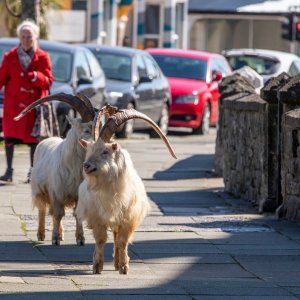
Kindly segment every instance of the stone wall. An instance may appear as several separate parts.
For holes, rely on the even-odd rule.
[[[280,75],[268,81],[262,90],[260,95],[256,94],[250,83],[236,75],[229,76],[221,81],[220,86],[221,97],[220,104],[220,113],[216,144],[216,153],[215,170],[217,174],[223,176],[226,191],[238,197],[246,198],[258,207],[259,212],[270,211],[276,211],[278,215],[291,219],[300,219],[300,213],[300,177],[300,76],[290,77],[285,72]]]

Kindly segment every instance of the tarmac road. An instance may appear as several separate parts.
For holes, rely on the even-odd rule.
[[[223,179],[213,176],[213,166],[216,132],[213,128],[209,136],[195,136],[182,131],[170,131],[169,138],[179,159],[174,160],[169,154],[163,143],[157,139],[150,139],[145,135],[135,135],[131,140],[119,140],[120,144],[129,150],[137,169],[145,184],[152,206],[152,211],[138,228],[133,239],[133,244],[129,246],[129,254],[131,258],[129,275],[121,275],[114,269],[112,261],[112,242],[111,234],[105,250],[104,271],[99,275],[92,275],[92,257],[94,246],[94,240],[90,231],[85,228],[86,246],[76,246],[75,237],[75,223],[72,214],[69,210],[63,220],[65,231],[65,240],[58,246],[51,246],[51,218],[47,217],[46,242],[37,242],[36,236],[37,224],[37,210],[31,208],[30,185],[23,183],[29,167],[29,154],[26,146],[18,147],[14,162],[15,175],[13,184],[0,186],[0,299],[131,299],[181,299],[223,299],[258,299],[285,300],[300,299],[300,227],[292,222],[276,219],[274,215],[260,215],[250,203],[240,199],[233,198],[223,192]],[[2,147],[0,154],[0,171],[5,169],[5,159]]]

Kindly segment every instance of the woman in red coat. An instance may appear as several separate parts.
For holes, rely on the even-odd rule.
[[[17,29],[17,34],[20,40],[20,44],[5,54],[0,71],[0,88],[5,87],[4,92],[3,136],[4,135],[7,168],[5,174],[0,177],[1,181],[12,182],[13,170],[12,166],[14,150],[14,145],[22,143],[30,146],[30,155],[31,167],[33,163],[33,155],[38,142],[36,138],[32,137],[31,134],[35,120],[35,110],[31,111],[17,122],[12,119],[19,114],[24,108],[36,100],[47,95],[53,80],[51,63],[49,55],[38,47],[39,28],[33,21],[27,20],[21,23]]]

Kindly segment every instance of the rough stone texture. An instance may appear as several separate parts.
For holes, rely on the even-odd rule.
[[[267,144],[266,137],[267,139],[267,102],[261,99],[256,93],[254,88],[248,80],[237,74],[225,78],[220,84],[221,98],[219,121],[216,144],[215,170],[216,174],[223,174],[225,190],[233,195],[247,199],[260,207],[267,197],[268,188],[267,187],[267,153],[265,145]]]
[[[267,137],[268,141],[267,143],[268,151],[268,196],[264,203],[262,210],[265,211],[275,211],[278,206],[282,203],[282,200],[280,184],[280,144],[281,128],[282,122],[281,122],[283,111],[283,104],[279,100],[279,92],[281,88],[285,86],[291,78],[287,73],[283,72],[279,76],[271,78],[267,81],[265,85],[262,89],[260,93],[261,98],[268,102],[268,109],[267,107],[268,115],[267,119],[268,133]]]
[[[299,221],[300,219],[300,108],[295,110],[292,110],[285,113],[283,121],[283,128],[282,135],[284,138],[282,144],[282,154],[281,158],[282,162],[281,167],[281,179],[282,205],[278,208],[277,213],[279,216],[287,218],[287,219]]]

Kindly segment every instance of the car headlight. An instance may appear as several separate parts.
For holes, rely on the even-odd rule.
[[[107,93],[108,97],[107,98],[107,102],[112,105],[116,105],[117,102],[119,98],[123,97],[123,93],[119,92],[112,91]]]
[[[192,93],[194,94],[183,95],[177,96],[175,100],[176,103],[190,103],[197,104],[198,102],[198,93]]]

